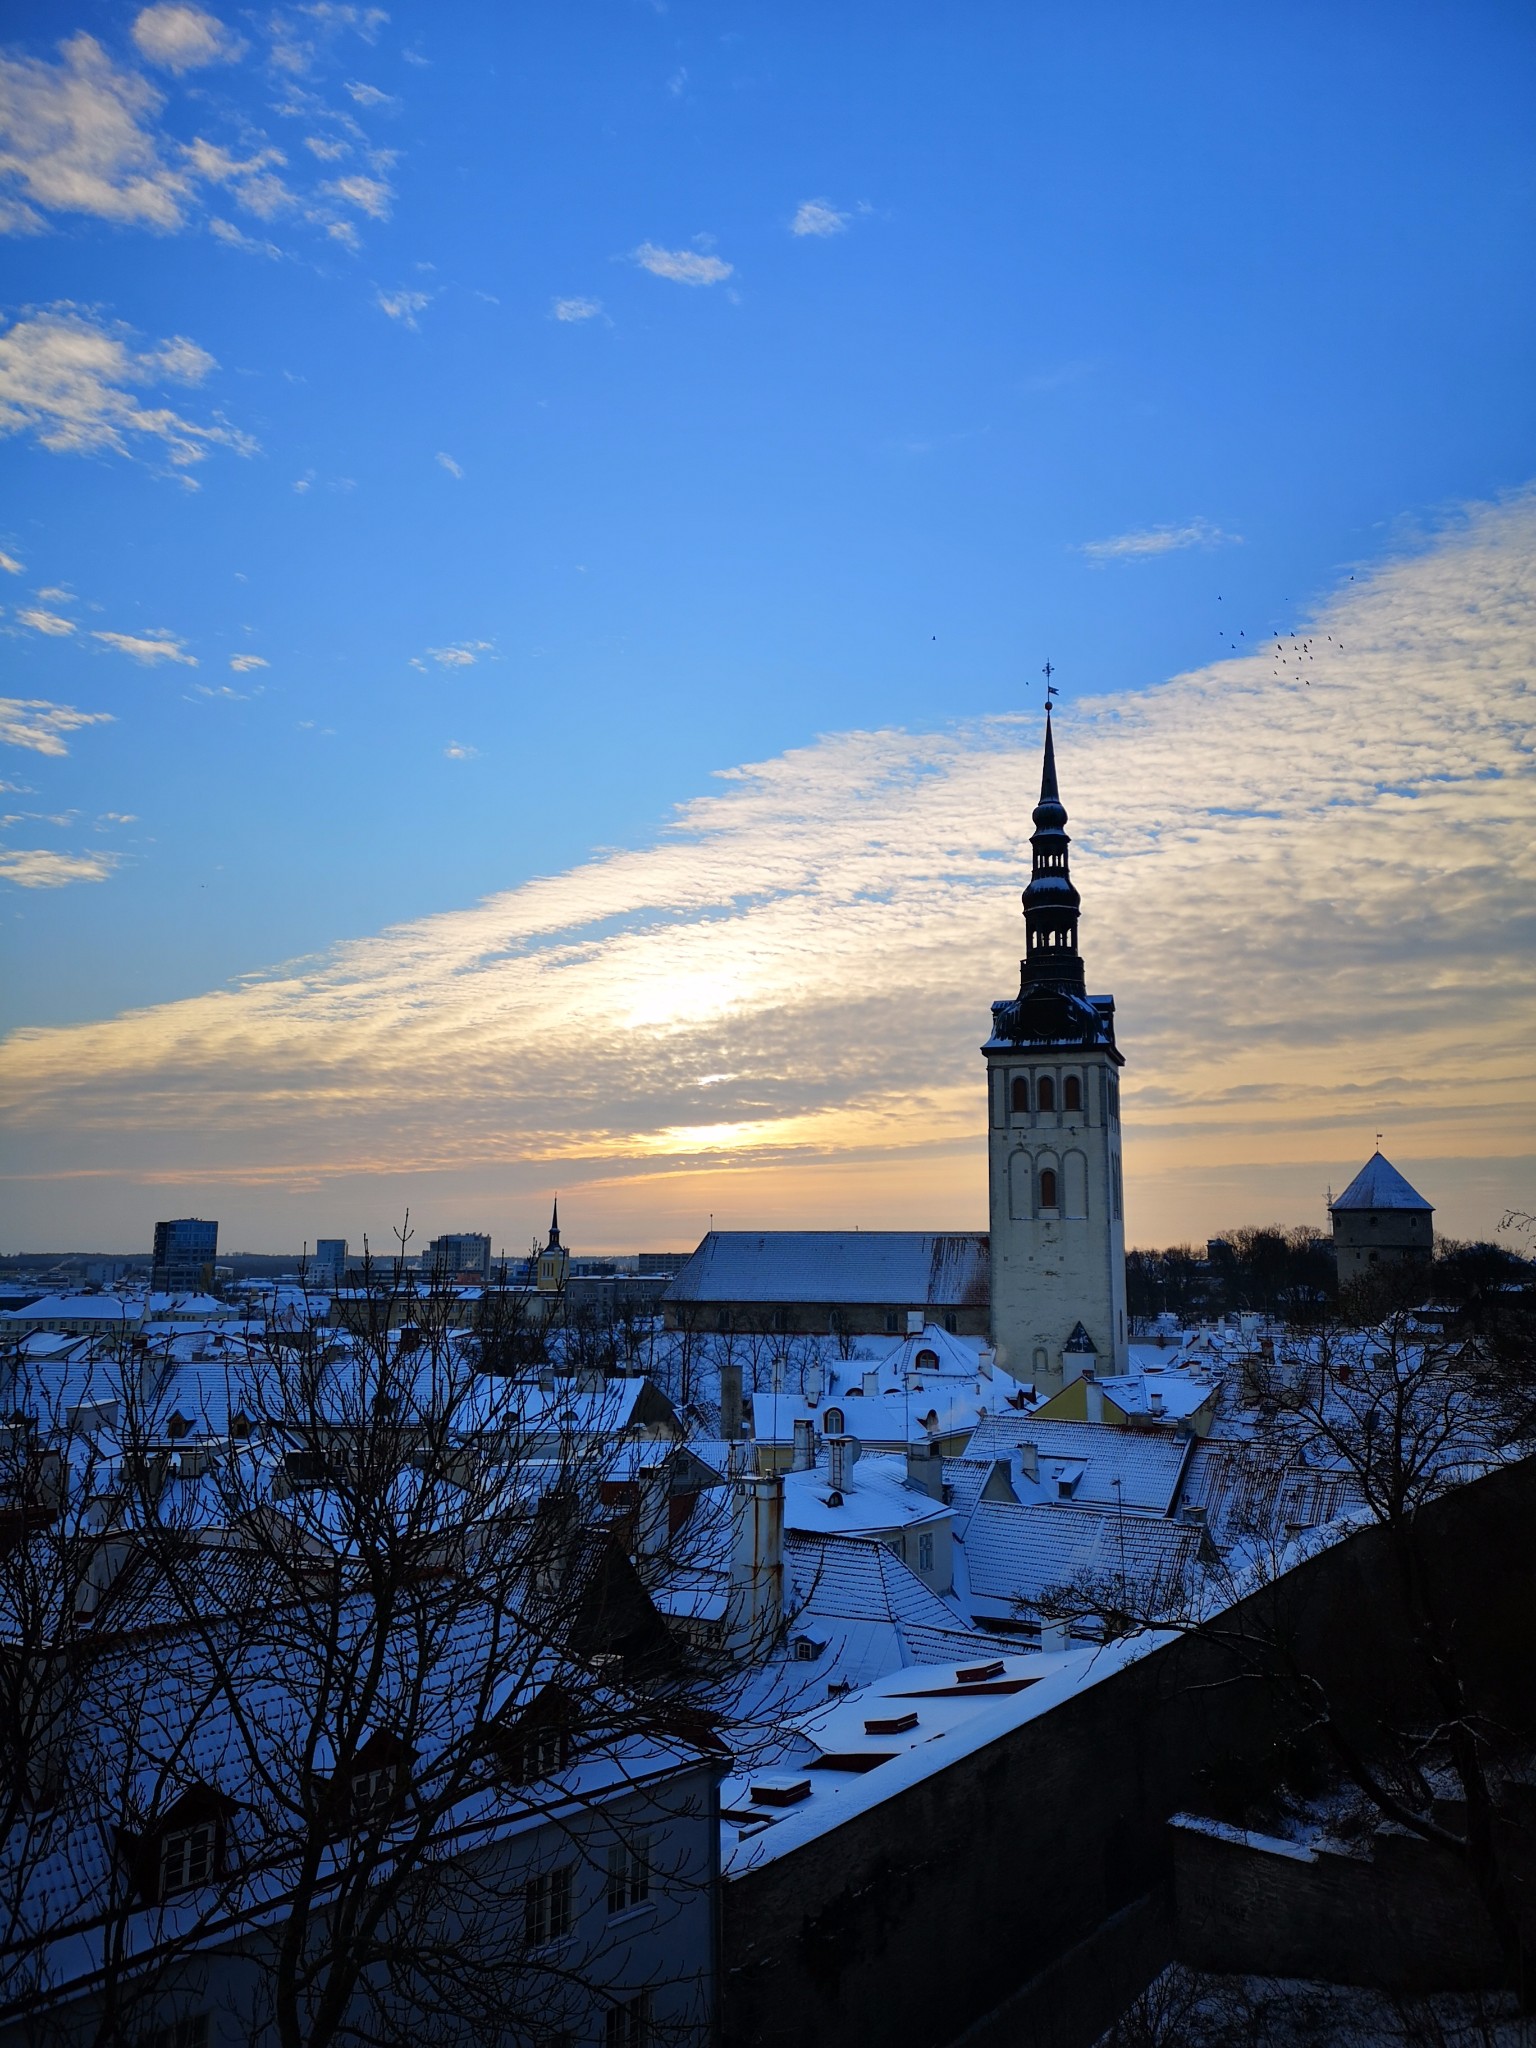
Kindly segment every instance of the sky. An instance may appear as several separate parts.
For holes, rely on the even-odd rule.
[[[1382,1142],[1458,1236],[1493,1236],[1506,1207],[1534,1208],[1531,675],[1536,667],[1535,16],[1518,5],[1102,8],[731,5],[124,7],[53,3],[9,8],[0,56],[0,675],[2,1249],[142,1248],[160,1214],[217,1214],[225,1247],[286,1249],[321,1236],[481,1228],[521,1250],[558,1189],[577,1250],[691,1245],[706,1227],[983,1227],[986,1207],[981,1044],[991,1001],[1015,989],[1046,661],[1053,665],[1090,981],[1119,1000],[1131,1241],[1176,1242],[1249,1221],[1323,1222],[1325,1198]]]

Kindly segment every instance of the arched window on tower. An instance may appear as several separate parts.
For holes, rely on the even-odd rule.
[[[1064,1078],[1063,1087],[1063,1109],[1068,1112],[1080,1112],[1082,1108],[1082,1086],[1080,1078],[1075,1075],[1069,1075]]]
[[[1053,1078],[1048,1075],[1043,1075],[1038,1078],[1036,1086],[1036,1097],[1038,1109],[1043,1112],[1053,1112],[1055,1108],[1055,1086]]]
[[[1058,1182],[1056,1170],[1049,1168],[1041,1169],[1039,1184],[1039,1202],[1042,1210],[1055,1210],[1058,1206]]]
[[[1013,1114],[1027,1114],[1029,1109],[1029,1084],[1026,1076],[1018,1075],[1013,1078],[1011,1085],[1011,1109]]]

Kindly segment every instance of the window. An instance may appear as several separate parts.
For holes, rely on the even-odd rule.
[[[633,1997],[611,2007],[605,2017],[605,2048],[646,2048],[651,2039],[650,2008],[650,1993],[642,1992]]]
[[[557,1722],[544,1722],[518,1731],[507,1746],[508,1774],[514,1783],[530,1783],[550,1776],[562,1768],[567,1759],[564,1731]]]
[[[161,1897],[203,1884],[214,1874],[216,1863],[216,1831],[214,1823],[210,1821],[167,1833],[162,1841],[161,1860]]]
[[[1011,1109],[1014,1114],[1027,1114],[1029,1109],[1029,1084],[1026,1076],[1018,1075],[1013,1078],[1011,1086]]]
[[[1058,1205],[1058,1187],[1056,1170],[1049,1168],[1041,1169],[1039,1184],[1039,1200],[1041,1209],[1055,1209]]]
[[[954,1313],[946,1313],[944,1320],[944,1329],[951,1334],[955,1334],[957,1329],[957,1319]]]
[[[844,1412],[839,1408],[828,1408],[824,1418],[824,1433],[830,1435],[840,1435],[844,1433],[845,1427]]]
[[[928,1532],[920,1532],[918,1543],[918,1570],[932,1571],[934,1564],[934,1536]]]
[[[351,1779],[351,1809],[354,1825],[363,1826],[387,1817],[395,1801],[398,1781],[397,1766],[392,1762],[355,1771]]]
[[[1068,1112],[1081,1112],[1083,1104],[1081,1079],[1075,1075],[1068,1075],[1063,1081],[1063,1109]]]
[[[895,1311],[887,1311],[885,1315],[885,1329],[887,1334],[896,1334],[898,1329],[898,1318]]]
[[[1044,1075],[1037,1080],[1036,1089],[1037,1108],[1043,1112],[1052,1112],[1055,1108],[1055,1084],[1052,1076]]]
[[[530,1880],[525,1891],[525,1939],[529,1947],[538,1947],[560,1940],[569,1934],[572,1925],[573,1869],[568,1866],[541,1875]]]
[[[648,1839],[642,1835],[612,1843],[608,1852],[607,1881],[607,1909],[610,1916],[626,1912],[645,1902],[649,1895]]]

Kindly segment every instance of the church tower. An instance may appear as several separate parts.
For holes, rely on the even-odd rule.
[[[999,1365],[1046,1394],[1090,1368],[1102,1375],[1128,1370],[1119,1086],[1112,996],[1088,996],[1078,942],[1079,896],[1070,878],[1066,810],[1060,799],[1048,707],[1040,797],[1034,815],[1032,878],[1022,897],[1027,940],[1017,998],[992,1004],[992,1033],[986,1045],[989,1116],[991,1327]]]

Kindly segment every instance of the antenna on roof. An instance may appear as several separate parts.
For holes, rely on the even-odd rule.
[[[1376,1133],[1376,1147],[1379,1152],[1383,1135],[1379,1129]]]

